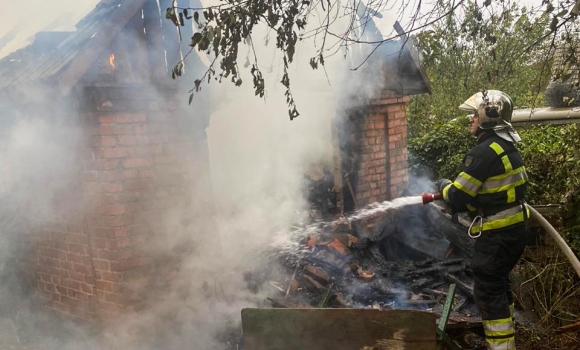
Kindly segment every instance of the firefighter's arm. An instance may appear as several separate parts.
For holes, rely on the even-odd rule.
[[[462,212],[468,210],[468,205],[473,201],[480,189],[483,182],[487,178],[489,170],[489,166],[484,162],[482,158],[472,154],[468,154],[463,160],[462,165],[462,171],[452,183],[450,180],[445,181],[441,181],[439,189],[444,200],[449,203],[455,212]]]

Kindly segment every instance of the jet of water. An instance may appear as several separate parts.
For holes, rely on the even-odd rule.
[[[321,221],[315,222],[288,232],[281,232],[273,236],[270,246],[269,252],[277,255],[281,253],[285,253],[296,254],[307,248],[301,242],[308,237],[316,234],[334,226],[350,221],[355,221],[374,216],[387,211],[405,206],[419,204],[423,204],[422,196],[411,196],[409,197],[402,197],[387,201],[373,203],[356,211],[347,217],[342,217],[336,220],[328,222]]]

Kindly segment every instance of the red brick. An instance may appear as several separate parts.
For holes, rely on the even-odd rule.
[[[128,232],[129,231],[125,228],[90,228],[90,232],[95,235],[99,237],[112,238],[122,238],[127,236]]]
[[[81,286],[81,290],[85,293],[89,294],[93,294],[93,288],[92,286],[85,283],[81,283],[80,286]]]
[[[111,270],[120,272],[132,269],[139,267],[145,266],[151,262],[149,258],[145,257],[143,257],[139,258],[116,262],[111,261]]]
[[[149,136],[147,135],[140,134],[138,135],[119,135],[117,136],[117,140],[120,145],[132,146],[133,145],[141,145],[148,144],[149,142]]]
[[[81,289],[81,283],[77,281],[71,281],[73,280],[69,281],[68,282],[68,287],[72,289],[80,291]]]
[[[86,294],[79,291],[76,291],[76,298],[83,302],[88,303],[89,301],[89,296]]]
[[[53,293],[57,293],[56,286],[55,284],[51,283],[44,283],[44,289],[49,292]]]
[[[125,191],[125,192],[115,195],[115,201],[119,203],[126,203],[139,201],[142,197],[142,194],[139,192],[133,192]]]
[[[99,125],[98,130],[98,134],[101,135],[111,135],[115,134],[115,127],[112,125]]]
[[[133,148],[129,147],[115,147],[111,148],[103,148],[100,150],[96,151],[97,157],[98,158],[102,158],[106,159],[113,158],[120,158],[133,156],[135,152]]]
[[[100,270],[110,270],[110,265],[108,260],[97,259],[93,259],[93,265],[95,269]]]
[[[82,301],[62,295],[60,299],[63,304],[76,307],[83,307],[84,305]]]
[[[130,158],[129,159],[125,159],[122,163],[124,168],[129,168],[127,169],[134,168],[139,168],[146,167],[150,166],[150,160],[149,160],[145,158]]]
[[[96,147],[111,147],[116,145],[116,141],[114,136],[110,135],[106,135],[102,136],[94,136],[92,139],[92,145]]]
[[[110,124],[114,123],[114,117],[109,115],[103,115],[98,117],[98,123],[101,124]]]
[[[67,254],[67,261],[73,262],[76,263],[83,263],[83,257],[79,255],[70,253],[71,254]]]
[[[394,134],[396,135],[391,135],[389,138],[389,142],[401,141],[400,140],[402,139],[402,135],[400,134]]]
[[[73,262],[63,261],[62,260],[60,267],[63,269],[67,270],[72,271],[73,267]]]
[[[80,254],[87,255],[88,253],[88,247],[84,245],[74,244],[70,244],[69,248],[71,252],[79,253]]]
[[[82,226],[78,224],[67,224],[66,229],[67,232],[74,233],[81,233],[82,231]]]
[[[389,129],[391,129],[400,126],[406,126],[406,120],[404,119],[394,119],[389,121]]]
[[[96,159],[98,160],[94,160],[85,162],[85,166],[86,170],[100,170],[98,171],[117,169],[120,164],[120,160],[118,159]]]
[[[116,123],[128,123],[145,122],[147,118],[146,118],[145,114],[116,114],[114,119]]]
[[[105,227],[117,227],[130,225],[134,223],[135,223],[135,219],[133,215],[125,215],[121,216],[104,216],[103,219],[103,224],[101,224]]]
[[[119,204],[114,205],[102,206],[101,206],[94,208],[94,214],[97,215],[110,216],[121,215],[125,213],[126,212],[125,207],[126,206]]]
[[[142,178],[149,178],[154,177],[154,172],[148,169],[141,169],[143,170],[139,170],[139,177]],[[169,170],[168,168],[167,170]]]
[[[115,192],[120,192],[123,190],[122,185],[120,182],[115,182],[111,183],[103,183],[101,187],[102,192],[114,193]]]
[[[139,172],[136,170],[114,170],[110,171],[99,172],[96,176],[94,180],[99,181],[111,182],[115,181],[128,179],[135,178],[139,176]]]
[[[121,135],[134,134],[134,126],[131,124],[118,124],[113,126],[113,133],[116,135]]]
[[[75,264],[73,268],[74,272],[82,273],[86,275],[92,275],[92,269],[90,266],[86,266],[81,264]]]
[[[97,290],[100,290],[106,292],[113,292],[113,283],[106,281],[96,281],[96,286]]]
[[[123,189],[129,191],[133,191],[145,189],[152,187],[152,186],[151,182],[145,179],[129,179],[131,180],[127,180],[123,181]]]
[[[147,124],[140,124],[134,126],[134,133],[137,134],[147,134],[149,129]]]
[[[100,271],[101,275],[101,279],[105,281],[113,282],[114,283],[118,283],[122,281],[122,277],[121,274],[113,272],[107,271]]]

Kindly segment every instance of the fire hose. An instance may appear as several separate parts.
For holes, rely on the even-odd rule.
[[[538,212],[530,205],[526,205],[530,211],[531,215],[530,217],[536,220],[554,240],[560,249],[561,249],[572,265],[573,268],[580,277],[580,262],[576,256],[571,249],[560,235],[552,225]]]
[[[568,245],[557,231],[540,213],[531,206],[526,204],[526,205],[530,212],[530,218],[536,220],[540,225],[548,234],[555,242],[570,262],[573,268],[580,278],[580,262],[574,253]],[[442,198],[440,193],[424,193],[421,195],[423,204],[427,204],[434,201]]]

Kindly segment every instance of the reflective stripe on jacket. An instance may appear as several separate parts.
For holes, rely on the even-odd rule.
[[[521,156],[513,144],[497,136],[492,132],[488,132],[479,139],[477,146],[467,153],[462,162],[462,170],[453,183],[445,187],[442,191],[443,198],[451,204],[455,211],[469,211],[474,215],[483,215],[482,225],[477,224],[472,227],[472,232],[485,231],[504,229],[524,222],[524,215],[520,203],[524,198],[528,179]]]

